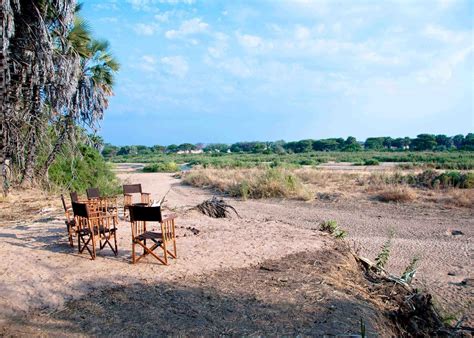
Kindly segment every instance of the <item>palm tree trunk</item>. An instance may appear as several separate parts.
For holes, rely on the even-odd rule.
[[[40,90],[38,85],[33,86],[33,101],[31,119],[30,124],[32,124],[31,128],[31,132],[29,138],[27,146],[27,154],[25,164],[23,171],[21,186],[24,187],[31,187],[33,184],[35,173],[35,165],[37,164],[38,150],[39,133],[41,132],[41,111]]]
[[[47,179],[48,170],[56,158],[62,147],[71,133],[74,125],[74,121],[72,112],[67,115],[64,123],[64,127],[57,139],[46,161],[41,168],[38,173],[38,177]]]

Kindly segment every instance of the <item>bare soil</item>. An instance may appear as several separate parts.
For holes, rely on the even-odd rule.
[[[171,188],[165,205],[178,215],[178,259],[165,267],[149,257],[134,265],[130,264],[130,225],[122,219],[119,225],[119,257],[114,257],[110,250],[104,249],[95,261],[68,246],[63,221],[63,216],[57,208],[46,216],[14,223],[5,222],[3,207],[0,231],[0,334],[29,335],[82,335],[203,334],[338,334],[359,332],[361,317],[369,332],[388,335],[397,334],[396,329],[387,318],[383,303],[364,288],[364,281],[350,259],[338,254],[333,239],[317,231],[320,221],[334,219],[347,231],[354,247],[360,247],[361,254],[373,260],[386,238],[389,228],[393,227],[395,233],[388,270],[399,276],[414,255],[421,256],[420,268],[414,281],[415,285],[436,295],[436,301],[448,315],[467,316],[463,325],[474,325],[472,304],[473,288],[472,242],[474,219],[472,209],[448,208],[414,202],[409,204],[387,204],[374,201],[342,199],[334,201],[316,200],[309,202],[278,200],[243,201],[228,199],[243,218],[213,219],[188,209],[212,196],[212,192],[183,185],[169,174],[122,173],[121,179],[139,183],[158,200]],[[453,235],[453,230],[461,231],[462,235]]]

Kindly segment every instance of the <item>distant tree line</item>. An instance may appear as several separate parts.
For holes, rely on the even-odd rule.
[[[121,147],[109,144],[105,144],[102,153],[107,158],[123,155],[142,155],[162,153],[167,153],[190,152],[194,150],[201,150],[204,152],[225,153],[229,152],[234,153],[260,153],[269,154],[304,153],[314,151],[344,151],[351,152],[367,150],[386,151],[401,151],[405,150],[418,151],[432,151],[463,150],[474,151],[474,133],[470,133],[465,136],[460,134],[452,137],[444,135],[421,134],[414,138],[369,137],[363,142],[359,141],[354,137],[350,136],[346,139],[340,138],[332,138],[316,140],[308,139],[298,141],[286,142],[282,140],[271,142],[238,142],[233,144],[215,143],[205,145],[201,143],[197,144],[186,143],[178,145],[172,144],[167,146],[155,145],[150,147],[142,145],[123,146]]]

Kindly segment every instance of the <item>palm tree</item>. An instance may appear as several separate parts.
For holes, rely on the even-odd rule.
[[[84,56],[81,61],[81,70],[75,92],[72,97],[72,104],[70,109],[64,119],[63,126],[53,148],[39,173],[42,176],[46,177],[49,168],[54,161],[61,148],[67,139],[73,141],[75,123],[82,123],[90,128],[95,129],[97,121],[103,118],[104,111],[108,106],[108,99],[113,93],[114,76],[119,68],[119,64],[112,55],[110,51],[110,44],[105,40],[91,40],[84,48],[82,51]]]
[[[10,179],[7,175],[7,169],[8,162],[12,161],[19,167],[20,171],[29,176],[36,156],[36,145],[40,143],[41,124],[46,120],[44,108],[45,102],[43,98],[47,86],[55,86],[58,79],[55,75],[56,66],[52,46],[52,31],[56,34],[59,40],[63,40],[72,22],[75,0],[1,0],[0,5],[0,31],[2,55],[0,59],[0,103],[2,108],[0,115],[0,133],[2,137],[0,148],[0,160],[2,167],[2,172],[4,192],[8,189]],[[66,96],[66,91],[57,90],[56,98]],[[71,68],[65,65],[64,69]]]

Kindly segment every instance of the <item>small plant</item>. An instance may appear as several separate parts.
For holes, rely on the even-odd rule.
[[[417,268],[417,264],[419,260],[419,258],[418,256],[414,256],[411,261],[410,263],[405,269],[401,277],[402,280],[408,284],[410,284],[415,275]]]
[[[384,244],[381,249],[381,251],[377,256],[375,260],[376,264],[376,266],[379,270],[383,269],[388,262],[390,256],[390,252],[392,241],[394,234],[394,233],[393,229],[390,229],[389,234],[389,236],[387,240]]]
[[[346,237],[347,236],[347,232],[339,228],[339,226],[335,220],[327,220],[329,221],[325,221],[320,224],[320,231],[326,232],[332,235],[336,238],[338,239],[342,239]]]
[[[361,338],[365,338],[366,336],[366,328],[365,323],[361,317],[360,319],[360,336]]]

